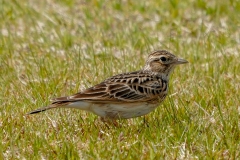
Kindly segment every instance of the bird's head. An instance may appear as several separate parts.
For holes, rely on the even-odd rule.
[[[176,65],[187,63],[188,63],[188,61],[184,59],[176,57],[176,56],[169,52],[165,50],[157,50],[159,51],[155,51],[149,55],[145,65],[143,69],[143,70],[148,72],[152,72],[156,74],[163,74],[167,76],[167,78]]]

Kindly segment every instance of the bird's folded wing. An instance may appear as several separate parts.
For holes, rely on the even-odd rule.
[[[162,91],[166,90],[167,86],[167,84],[163,82],[165,81],[160,81],[150,76],[144,76],[136,75],[134,76],[129,74],[127,75],[122,75],[113,77],[110,79],[108,79],[101,83],[97,85],[87,89],[83,91],[68,97],[63,97],[57,98],[52,101],[57,102],[67,102],[72,101],[72,102],[81,100],[97,102],[99,103],[104,102],[104,103],[108,101],[111,102],[117,103],[126,102],[134,102],[147,101],[155,98],[161,95]]]

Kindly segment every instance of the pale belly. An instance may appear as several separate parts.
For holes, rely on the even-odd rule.
[[[92,112],[102,117],[106,117],[116,119],[121,119],[121,118],[125,119],[142,116],[143,115],[145,115],[154,110],[158,105],[154,104],[141,103],[137,104],[133,104],[129,103],[131,104],[107,104],[101,105],[97,104],[93,105]]]
[[[65,107],[74,108],[85,110],[93,113],[101,117],[104,117],[114,119],[125,119],[142,116],[143,115],[145,115],[152,111],[157,107],[160,105],[158,104],[154,104],[143,102],[145,103],[134,103],[114,104],[95,104],[87,102],[82,102],[76,102],[71,104]]]

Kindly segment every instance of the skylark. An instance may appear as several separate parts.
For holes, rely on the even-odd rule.
[[[121,119],[125,119],[142,116],[147,114],[155,109],[165,98],[167,94],[168,90],[169,77],[175,66],[181,64],[188,63],[188,61],[177,57],[171,53],[165,50],[153,51],[150,55],[149,55],[145,65],[141,70],[133,72],[116,75],[105,80],[99,84],[80,92],[70,96],[55,98],[52,103],[48,106],[34,110],[28,114],[33,114],[45,111],[50,109],[57,108],[74,108],[88,111],[93,113],[99,116],[103,119],[108,119],[112,120]]]

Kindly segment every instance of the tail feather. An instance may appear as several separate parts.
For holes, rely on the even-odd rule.
[[[44,108],[39,108],[28,113],[27,112],[28,116],[30,114],[34,114],[38,113],[43,112],[50,109],[54,108],[56,107],[42,107]]]
[[[27,115],[32,114],[34,114],[46,111],[47,110],[59,107],[63,107],[70,103],[71,102],[54,102],[48,106],[40,108],[39,108],[28,113],[27,114]]]

